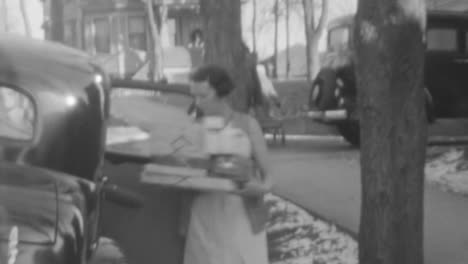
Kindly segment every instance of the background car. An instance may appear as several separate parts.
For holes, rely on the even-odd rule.
[[[463,118],[468,117],[468,79],[468,15],[464,14],[448,12],[433,12],[428,12],[428,20],[426,36],[427,43],[425,61],[425,91],[427,118],[429,122],[433,122],[437,118]],[[323,57],[322,68],[314,82],[310,91],[309,102],[310,115],[317,121],[335,125],[342,136],[353,145],[359,145],[360,135],[356,100],[358,87],[356,85],[353,36],[354,24],[354,16],[345,16],[329,23],[328,33],[327,50]]]

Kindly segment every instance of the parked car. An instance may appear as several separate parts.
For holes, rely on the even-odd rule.
[[[425,84],[426,106],[428,121],[432,122],[438,118],[468,118],[468,14],[449,12],[433,12],[428,12],[427,27],[427,43],[425,61]],[[334,125],[345,139],[353,145],[359,145],[360,137],[358,117],[356,113],[356,86],[353,38],[354,16],[347,16],[334,20],[329,24],[328,33],[327,50],[323,57],[322,68],[312,86],[309,99],[310,114],[315,120]]]
[[[125,263],[125,257],[115,241],[100,236],[99,232],[101,204],[106,200],[131,208],[142,206],[142,201],[138,195],[122,189],[108,182],[102,171],[106,134],[106,124],[109,114],[109,78],[100,68],[93,64],[87,55],[76,50],[57,44],[10,35],[3,33],[0,37],[0,263],[11,264],[68,264]]]

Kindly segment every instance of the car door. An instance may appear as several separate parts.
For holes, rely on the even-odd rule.
[[[464,19],[460,17],[449,17],[433,19],[429,16],[429,21],[427,33],[427,51],[425,71],[426,79],[426,86],[429,90],[433,98],[436,118],[451,118],[468,117],[468,46],[467,42],[468,32],[468,19]]]

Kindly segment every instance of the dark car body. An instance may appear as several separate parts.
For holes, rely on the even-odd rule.
[[[459,118],[468,117],[468,75],[468,14],[449,12],[439,12],[429,11],[427,19],[425,70],[425,80],[427,112],[430,122],[437,118]],[[309,104],[311,110],[310,115],[319,121],[336,124],[339,130],[347,140],[354,144],[358,143],[357,125],[353,122],[357,121],[356,108],[356,95],[357,91],[354,67],[354,49],[353,44],[354,16],[345,16],[330,22],[328,30],[327,50],[322,58],[322,68],[315,81],[310,94]]]
[[[17,259],[14,263],[83,263],[90,253],[88,245],[97,239],[92,231],[97,219],[94,215],[96,213],[95,202],[96,196],[90,194],[95,193],[94,186],[86,182],[62,173],[25,166],[18,166],[12,163],[3,163],[1,167],[2,176],[0,178],[0,210],[2,214],[2,230],[0,234],[1,244],[7,247],[6,259],[1,262],[6,263],[14,257]],[[18,252],[16,257],[13,255],[15,249],[11,246],[13,242],[11,236],[14,227],[18,233],[16,245]]]
[[[61,45],[25,39],[6,35],[0,38],[0,84],[9,87],[14,87],[33,99],[37,113],[34,138],[28,142],[12,142],[8,139],[2,139],[1,149],[4,154],[2,160],[16,162],[20,159],[27,164],[59,171],[91,180],[95,179],[98,167],[102,161],[102,156],[105,146],[104,138],[106,129],[105,122],[109,107],[107,101],[109,85],[105,83],[105,76],[96,65],[91,64],[87,55],[73,49]],[[97,85],[94,80],[98,74],[103,77],[103,83]],[[75,104],[70,108],[69,103]],[[71,102],[66,100],[75,100]]]
[[[116,263],[122,263],[122,255],[113,241],[99,237],[99,221],[101,198],[103,198],[107,187],[102,172],[102,167],[105,148],[106,124],[109,113],[109,97],[110,81],[106,75],[98,66],[94,65],[86,54],[64,46],[43,41],[7,35],[0,35],[0,89],[11,91],[29,100],[33,113],[31,137],[19,138],[5,128],[5,121],[0,127],[0,263],[17,264],[43,263],[52,264],[65,264],[104,263],[106,257]],[[112,256],[105,256],[110,246],[119,254]],[[0,107],[0,117],[5,119],[8,113]]]

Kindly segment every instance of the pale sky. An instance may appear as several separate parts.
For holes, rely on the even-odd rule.
[[[5,30],[4,24],[7,23],[9,30],[9,32],[21,34],[25,34],[25,30],[23,21],[22,16],[20,11],[19,0],[0,0],[0,7],[2,11],[0,15],[0,32]],[[43,39],[44,37],[44,33],[42,29],[43,17],[43,9],[42,4],[40,0],[25,0],[28,14],[29,16],[31,27],[33,37]],[[6,9],[6,17],[4,12]],[[3,5],[5,3],[7,8]]]
[[[274,21],[271,13],[274,2],[273,0],[257,0],[257,49],[261,58],[273,55],[274,45]],[[20,10],[19,4],[19,0],[0,0],[0,6],[3,10],[2,2],[7,3],[7,13],[6,18],[0,14],[0,30],[4,30],[3,25],[6,19],[9,27],[9,31],[21,34],[25,33],[23,21]],[[291,8],[290,17],[290,45],[301,44],[305,44],[304,25],[301,4],[295,8]],[[33,35],[36,38],[44,38],[44,33],[41,27],[43,22],[43,8],[40,0],[25,0],[27,5],[28,14],[30,19]],[[356,0],[330,0],[330,20],[337,16],[353,12],[355,8]],[[252,42],[252,27],[251,23],[252,19],[252,2],[251,1],[243,6],[242,21],[245,41],[251,48]],[[286,24],[284,16],[279,20],[279,37],[278,45],[280,51],[286,49]]]
[[[271,12],[274,4],[274,0],[257,0],[257,49],[260,59],[273,55],[274,51],[274,21]],[[298,5],[295,9],[291,9],[290,14],[289,30],[290,34],[290,46],[297,44],[305,45],[305,33],[303,16],[302,5]],[[354,13],[356,9],[357,0],[329,0],[329,20],[344,15]],[[248,46],[252,49],[252,14],[253,16],[252,0],[248,3],[244,5],[242,11],[243,37]],[[286,20],[284,16],[280,18],[278,28],[278,49],[281,51],[286,49]],[[325,49],[325,36],[323,36],[321,44],[321,49]],[[321,12],[318,9],[316,13]],[[301,1],[295,1],[300,3]]]

